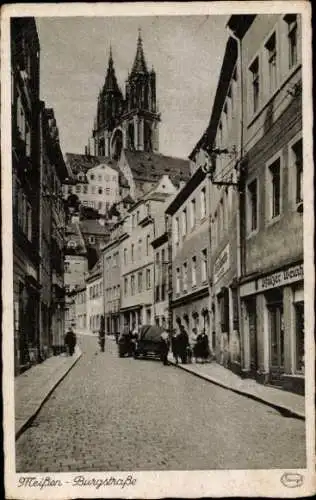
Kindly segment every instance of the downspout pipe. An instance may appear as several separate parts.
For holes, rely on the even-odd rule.
[[[245,369],[244,362],[244,339],[242,333],[242,313],[240,293],[240,280],[244,270],[244,262],[243,239],[244,238],[243,223],[244,187],[242,183],[242,189],[239,189],[237,194],[238,198],[237,219],[236,223],[237,227],[237,292],[238,314],[238,321],[240,345],[240,358],[241,370]],[[243,104],[244,94],[243,71],[242,54],[242,40],[228,27],[227,27],[229,34],[237,43],[237,51],[238,49],[237,59],[239,78],[240,82],[239,89],[240,107],[239,114],[240,118],[239,123],[239,165],[243,158],[244,152],[244,133],[243,129],[244,125],[244,108]]]

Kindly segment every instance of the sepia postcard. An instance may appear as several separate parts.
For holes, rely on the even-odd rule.
[[[315,422],[314,227],[311,5],[307,1],[223,2],[4,4],[1,11],[1,176],[3,278],[2,285],[3,319],[2,326],[5,482],[5,498],[19,500],[89,498],[303,497],[315,494]]]

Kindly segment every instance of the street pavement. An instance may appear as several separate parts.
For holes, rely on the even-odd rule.
[[[111,339],[107,339],[106,352],[99,353],[97,339],[90,336],[80,336],[78,341],[83,355],[45,403],[30,427],[16,441],[16,472],[118,471],[147,470],[299,468],[305,467],[305,429],[303,420],[283,417],[277,410],[193,376],[173,366],[164,366],[159,361],[118,358],[116,343]]]

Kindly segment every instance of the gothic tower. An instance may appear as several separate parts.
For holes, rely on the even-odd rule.
[[[124,108],[124,99],[116,78],[111,47],[110,52],[107,70],[105,80],[103,87],[100,91],[98,99],[96,120],[95,120],[93,133],[95,148],[95,154],[102,156],[110,156],[110,141],[112,133],[119,121]]]
[[[148,72],[143,49],[143,44],[140,29],[139,31],[136,53],[132,68],[126,82],[124,111],[120,121],[120,126],[124,148],[136,151],[158,151],[159,147],[158,125],[160,120],[160,116],[157,112],[156,95],[156,75],[154,69]],[[113,152],[117,149],[116,144],[117,139],[114,132],[111,142]]]

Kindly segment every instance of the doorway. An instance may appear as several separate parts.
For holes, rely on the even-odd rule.
[[[266,295],[269,319],[270,341],[270,369],[272,382],[279,382],[281,376],[284,372],[284,324],[283,301],[283,293],[278,289],[273,291]]]
[[[256,298],[254,297],[246,301],[246,305],[248,317],[248,327],[249,339],[250,361],[250,370],[251,374],[255,375],[258,369],[258,355],[257,332],[257,319],[256,302]]]

